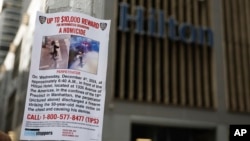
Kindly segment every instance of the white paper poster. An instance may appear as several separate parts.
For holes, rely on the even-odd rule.
[[[34,35],[34,41],[32,51],[32,56],[25,108],[21,133],[21,140],[63,140],[86,141],[101,141],[102,135],[103,118],[105,98],[106,93],[105,91],[107,64],[108,47],[110,24],[110,20],[103,20],[94,18],[85,14],[70,12],[65,12],[46,14],[38,12],[36,20],[36,27]]]

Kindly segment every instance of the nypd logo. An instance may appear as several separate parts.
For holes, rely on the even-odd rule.
[[[103,30],[105,30],[107,26],[107,23],[100,23],[100,28]]]
[[[44,16],[39,16],[39,21],[42,25],[43,24],[46,22],[46,17]]]

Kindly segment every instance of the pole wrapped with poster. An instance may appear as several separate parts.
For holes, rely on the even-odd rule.
[[[102,137],[103,116],[106,91],[105,89],[107,66],[108,47],[110,24],[110,20],[104,20],[95,18],[81,13],[71,12],[62,12],[47,14],[37,12],[36,25],[33,45],[29,79],[21,135],[21,140],[64,140],[87,141],[101,141]]]

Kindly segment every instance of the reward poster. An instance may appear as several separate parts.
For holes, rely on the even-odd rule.
[[[62,140],[85,141],[101,141],[102,135],[103,115],[104,109],[107,62],[110,21],[98,19],[83,14],[70,12],[52,13],[51,14],[37,13],[31,64],[27,93],[25,109],[21,133],[21,140]]]

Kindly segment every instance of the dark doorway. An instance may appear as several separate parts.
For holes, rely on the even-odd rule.
[[[131,135],[131,141],[178,141],[215,141],[215,128],[202,128],[174,127],[150,125],[140,124],[132,124]]]

